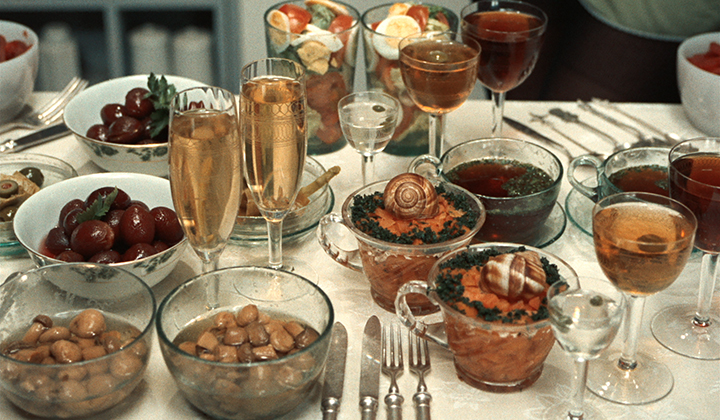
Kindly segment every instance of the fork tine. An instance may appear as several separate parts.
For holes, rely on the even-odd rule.
[[[88,82],[85,80],[81,80],[75,87],[75,88],[66,95],[58,100],[55,105],[54,109],[47,111],[39,116],[40,119],[46,122],[50,122],[59,118],[63,114],[65,106],[87,86]]]
[[[42,106],[36,112],[40,115],[54,108],[55,105],[60,98],[63,97],[73,90],[82,79],[78,77],[73,77],[69,83],[63,88],[57,96],[53,98]]]

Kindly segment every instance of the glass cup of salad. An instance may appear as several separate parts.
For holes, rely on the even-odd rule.
[[[440,6],[429,4],[399,3],[388,3],[367,10],[361,17],[364,38],[367,86],[368,90],[381,90],[400,100],[401,110],[395,132],[384,152],[396,155],[413,156],[428,152],[428,116],[413,101],[409,95],[402,78],[399,65],[399,43],[405,37],[427,31],[456,31],[458,26],[458,16],[450,10]]]
[[[347,144],[341,129],[338,112],[338,101],[353,91],[353,87],[357,48],[357,38],[360,14],[357,10],[348,4],[329,0],[298,0],[278,3],[269,8],[265,14],[266,47],[268,56],[290,59],[303,64],[307,74],[307,94],[308,154],[326,154],[340,149]]]

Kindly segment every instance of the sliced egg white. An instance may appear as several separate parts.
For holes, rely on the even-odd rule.
[[[308,40],[312,40],[320,42],[326,46],[331,52],[335,52],[343,48],[343,44],[339,37],[331,32],[319,28],[311,24],[308,24],[304,33],[291,41],[291,46],[298,47]]]
[[[389,60],[397,60],[399,57],[398,45],[401,39],[410,35],[421,33],[421,28],[415,19],[406,15],[395,15],[387,18],[380,23],[376,29],[376,33],[373,37],[373,45],[378,53],[385,58]]]
[[[278,10],[272,10],[267,17],[267,22],[271,27],[277,30],[268,29],[268,37],[275,51],[279,53],[285,50],[290,44],[291,38],[289,17],[284,13]]]

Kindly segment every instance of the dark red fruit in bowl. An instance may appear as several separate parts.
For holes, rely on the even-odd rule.
[[[116,263],[121,261],[121,257],[120,253],[116,251],[111,249],[112,250],[102,251],[94,255],[88,260],[89,262],[109,264]]]
[[[67,214],[72,210],[78,208],[84,210],[85,208],[85,204],[83,200],[77,199],[73,199],[64,205],[60,212],[59,220],[58,222],[61,227]]]
[[[76,252],[71,250],[67,250],[57,255],[56,259],[66,262],[83,262],[85,261],[84,257],[80,254]]]
[[[147,89],[138,87],[131,90],[126,94],[125,101],[125,108],[128,115],[138,119],[143,119],[150,115],[155,110],[151,100],[144,97],[150,92]]]
[[[140,205],[131,205],[125,212],[122,217],[120,223],[120,235],[122,240],[128,245],[133,245],[139,243],[144,243],[148,244],[153,241],[155,234],[155,222],[151,213]]]
[[[123,213],[124,215],[124,210],[117,209],[115,210],[111,210],[101,219],[104,221],[113,229],[116,238],[120,238],[120,223]]]
[[[128,115],[123,105],[116,103],[110,103],[112,104],[107,104],[102,107],[100,112],[102,121],[105,126],[109,126],[122,116]]]
[[[165,242],[164,242],[160,240],[156,240],[152,244],[156,251],[158,253],[162,252],[170,248],[169,247]]]
[[[142,138],[144,130],[144,128],[141,122],[133,117],[123,116],[110,125],[108,133],[108,141],[113,143],[126,144],[133,144]]]
[[[184,233],[176,214],[172,209],[160,206],[152,209],[151,212],[154,218],[156,231],[156,237],[167,244],[173,245],[182,240]]]
[[[132,261],[148,257],[155,254],[157,252],[154,246],[148,243],[136,243],[129,248],[122,256],[122,261]]]
[[[108,127],[101,124],[97,124],[90,127],[86,133],[86,137],[97,140],[102,141],[107,141],[108,137]]]
[[[45,243],[45,248],[50,252],[55,255],[62,253],[63,251],[70,250],[70,241],[69,237],[65,233],[63,228],[59,227],[55,227],[50,230],[46,238]]]
[[[105,222],[98,220],[90,220],[82,223],[74,230],[70,239],[70,244],[73,251],[77,252],[87,259],[100,252],[111,249],[115,241],[115,236],[111,227]]]
[[[124,210],[129,207],[131,203],[131,199],[127,193],[120,189],[118,189],[118,193],[110,208],[111,210],[120,209]],[[85,205],[89,206],[97,200],[101,196],[106,197],[114,191],[116,187],[103,187],[96,190],[89,194],[85,201]]]
[[[76,208],[67,213],[67,214],[61,225],[66,235],[69,237],[75,229],[79,224],[77,219],[78,215],[84,212],[84,209]]]

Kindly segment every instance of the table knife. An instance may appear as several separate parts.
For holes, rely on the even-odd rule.
[[[518,121],[506,116],[503,116],[503,120],[509,125],[515,129],[525,134],[530,136],[539,141],[551,147],[556,148],[566,155],[571,161],[574,157],[570,151],[564,146],[556,141],[542,134],[530,127]]]
[[[16,139],[10,139],[0,143],[0,153],[9,153],[21,151],[31,147],[45,143],[66,135],[71,132],[67,126],[63,123],[59,123],[39,130],[18,138]]]
[[[332,420],[336,419],[339,411],[343,390],[347,348],[347,331],[342,323],[336,322],[333,329],[332,340],[330,345],[329,354],[325,368],[325,375],[322,393],[321,406],[324,420]]]
[[[359,390],[361,415],[361,420],[374,420],[378,409],[379,389],[379,380],[381,368],[381,326],[378,317],[374,315],[368,319],[364,329],[362,346],[360,382]]]

